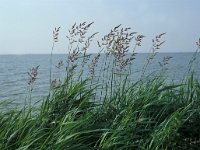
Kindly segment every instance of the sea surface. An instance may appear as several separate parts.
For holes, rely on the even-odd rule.
[[[13,103],[18,104],[23,104],[27,98],[30,95],[28,82],[29,80],[29,76],[27,72],[30,72],[33,67],[39,66],[38,71],[38,75],[36,81],[34,82],[32,94],[32,99],[36,101],[42,101],[43,98],[48,95],[48,93],[50,86],[50,69],[51,65],[50,60],[50,55],[43,54],[45,55],[0,55],[0,101],[9,100],[13,100]],[[175,82],[181,81],[184,77],[187,72],[189,67],[189,63],[194,53],[159,53],[155,58],[151,64],[147,68],[147,72],[157,71],[159,72],[162,68],[158,62],[162,62],[164,57],[168,56],[173,57],[169,61],[169,65],[166,65],[167,70],[165,74],[167,80]],[[52,60],[52,79],[63,79],[66,74],[66,69],[65,64],[66,66],[67,55],[61,54],[54,54]],[[145,53],[146,54],[137,54],[136,58],[131,66],[132,73],[131,76],[131,80],[137,80],[141,74],[140,74],[149,54]],[[193,67],[196,74],[199,81],[200,79],[200,60],[198,55],[195,65]],[[104,65],[105,61],[104,56],[101,56],[99,61],[97,65],[97,73],[98,75],[102,73],[101,67]],[[85,72],[84,76],[89,76],[89,68],[85,64],[86,68],[84,68]],[[62,60],[64,64],[60,69],[57,68],[59,60]],[[94,56],[95,54],[91,55]]]

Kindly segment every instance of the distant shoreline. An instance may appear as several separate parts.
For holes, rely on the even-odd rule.
[[[40,53],[42,54],[36,53],[30,54],[26,53],[28,54],[0,54],[0,56],[3,55],[51,55],[48,53]],[[195,51],[191,52],[160,52],[158,53],[165,54],[170,54],[173,53],[171,54],[180,53],[195,53]],[[149,52],[139,52],[137,53],[136,51],[136,54],[149,54]],[[66,53],[54,53],[54,55],[66,55]],[[88,53],[91,54],[98,54],[96,53]],[[105,53],[100,53],[103,54]]]

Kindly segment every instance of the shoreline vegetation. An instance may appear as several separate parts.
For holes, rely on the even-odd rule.
[[[28,86],[27,97],[22,108],[6,109],[10,103],[5,101],[0,102],[1,107],[3,107],[0,111],[0,150],[26,150],[33,149],[50,150],[54,149],[81,150],[110,150],[117,149],[124,150],[139,149],[143,150],[176,149],[184,150],[191,149],[198,149],[200,145],[200,84],[195,71],[194,66],[199,56],[200,44],[200,38],[197,44],[197,49],[188,65],[188,69],[185,73],[184,79],[178,83],[168,82],[165,77],[166,71],[172,57],[166,56],[158,62],[160,66],[160,73],[148,72],[148,68],[152,63],[164,42],[163,38],[165,33],[156,36],[152,41],[151,51],[145,61],[145,65],[141,68],[141,76],[137,77],[138,81],[131,81],[134,70],[130,67],[134,64],[136,54],[135,50],[142,45],[142,41],[145,36],[135,32],[131,32],[131,28],[125,28],[120,25],[116,26],[106,35],[101,40],[96,42],[99,51],[96,55],[92,55],[87,52],[91,45],[95,43],[95,37],[99,32],[91,33],[89,30],[93,23],[84,22],[79,24],[75,24],[69,29],[67,37],[68,43],[68,52],[66,60],[60,60],[56,66],[59,69],[64,67],[66,71],[66,75],[64,79],[54,79],[52,76],[52,62],[56,45],[59,39],[60,27],[53,30],[53,39],[49,72],[49,93],[36,108],[31,98],[34,91],[34,83],[37,82],[40,66],[33,67],[28,74],[29,78],[27,85]],[[105,54],[104,58],[104,64],[99,67],[98,62],[101,56],[101,52]]]

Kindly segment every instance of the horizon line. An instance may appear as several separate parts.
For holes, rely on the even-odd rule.
[[[0,52],[0,55],[52,55],[49,53],[3,53],[1,54]],[[160,53],[193,53],[196,51],[191,51],[177,52],[179,51],[174,52],[168,51],[170,52],[157,52]],[[147,54],[152,52],[136,52],[136,54]],[[53,55],[66,55],[66,53],[53,53]],[[98,54],[96,53],[87,53],[90,54]],[[103,54],[105,53],[100,53]]]

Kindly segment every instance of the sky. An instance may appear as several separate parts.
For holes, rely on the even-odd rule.
[[[152,44],[151,42],[154,37],[159,34],[165,32],[164,40],[166,41],[159,51],[162,52],[191,52],[196,50],[196,42],[200,37],[200,21],[199,17],[200,13],[200,0],[0,0],[0,54],[48,54],[51,52],[52,40],[52,30],[56,27],[61,27],[60,36],[60,40],[56,44],[54,53],[66,53],[67,49],[67,41],[66,37],[68,30],[75,22],[79,23],[85,21],[90,22],[94,21],[94,25],[91,27],[92,32],[99,32],[99,35],[95,38],[100,39],[115,26],[121,23],[123,27],[131,27],[133,32],[137,32],[146,36],[141,47],[137,49],[137,52],[149,52]],[[97,52],[97,49],[91,47],[90,52]]]

